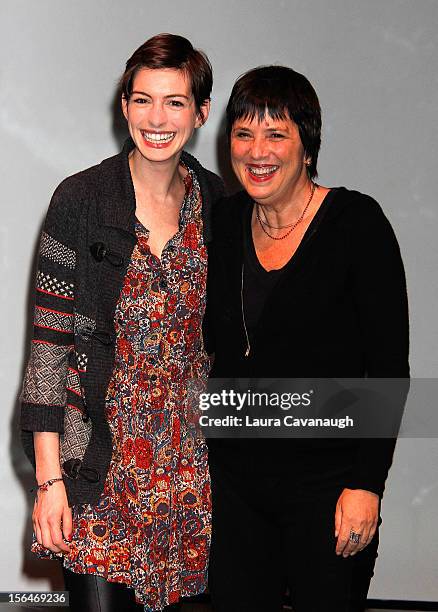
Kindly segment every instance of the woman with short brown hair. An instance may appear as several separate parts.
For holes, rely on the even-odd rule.
[[[243,190],[220,203],[213,220],[214,239],[209,252],[208,326],[209,349],[216,354],[211,376],[220,379],[317,379],[407,378],[409,374],[408,351],[409,339],[407,297],[403,266],[396,237],[380,206],[371,197],[344,187],[329,188],[315,183],[321,135],[321,112],[316,92],[305,76],[285,66],[261,66],[242,75],[234,85],[226,112],[232,164]],[[363,611],[377,553],[380,503],[396,440],[363,438],[263,439],[257,439],[210,439],[208,443],[213,498],[213,533],[209,580],[214,607],[217,612],[273,612],[281,609],[284,590],[288,584],[294,612],[353,612]]]
[[[41,239],[32,350],[23,388],[21,424],[25,449],[36,468],[38,488],[33,515],[35,538],[32,550],[41,557],[61,556],[72,611],[138,610],[157,611],[177,603],[180,598],[202,592],[205,588],[210,535],[210,490],[205,442],[197,438],[186,415],[186,381],[194,377],[206,378],[208,367],[201,330],[205,299],[210,210],[223,191],[222,182],[183,149],[195,131],[208,119],[213,72],[206,56],[180,35],[162,34],[149,39],[129,58],[122,81],[122,108],[131,134],[121,153],[63,181],[52,198]]]

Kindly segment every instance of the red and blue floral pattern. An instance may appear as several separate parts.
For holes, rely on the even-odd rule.
[[[77,506],[73,508],[74,529],[70,555],[64,557],[64,566],[75,572],[96,574],[110,581],[125,583],[135,590],[137,601],[144,604],[145,612],[160,610],[165,606],[205,590],[211,529],[211,507],[206,445],[190,422],[186,387],[191,378],[206,379],[208,372],[208,361],[203,348],[201,327],[205,304],[207,253],[203,243],[200,188],[195,174],[189,169],[186,179],[186,195],[181,210],[179,231],[166,245],[160,259],[150,252],[147,231],[139,222],[136,227],[137,241],[117,306],[115,323],[117,342],[114,372],[108,389],[106,408],[113,441],[113,456],[102,496],[97,506]],[[51,556],[35,542],[32,548],[39,556]]]

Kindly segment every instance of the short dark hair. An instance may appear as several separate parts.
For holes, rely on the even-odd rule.
[[[122,96],[128,101],[132,93],[134,80],[137,72],[143,68],[156,69],[163,69],[170,68],[181,70],[189,80],[197,112],[203,117],[201,106],[210,99],[213,81],[212,68],[209,60],[205,53],[193,47],[189,40],[181,36],[168,33],[161,33],[149,39],[139,47],[127,61],[125,70],[120,83]]]
[[[296,123],[305,152],[310,164],[306,165],[308,177],[312,179],[317,176],[317,162],[321,141],[321,111],[319,102],[316,92],[306,77],[290,68],[283,66],[270,65],[258,67],[247,72],[240,76],[234,85],[226,108],[227,124],[227,133],[229,140],[234,123],[239,119],[244,118],[251,120],[257,117],[261,122],[267,113],[272,119],[283,119],[290,118]]]

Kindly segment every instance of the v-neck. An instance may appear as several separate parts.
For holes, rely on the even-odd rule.
[[[148,252],[151,258],[157,261],[161,267],[163,256],[168,249],[173,247],[180,237],[191,219],[194,205],[194,189],[196,192],[196,197],[198,197],[200,190],[194,171],[190,169],[187,165],[180,161],[180,165],[186,169],[187,173],[183,180],[185,188],[185,194],[180,208],[178,222],[178,230],[168,240],[165,244],[159,256],[150,249],[149,240],[150,231],[135,215],[135,231],[138,240],[140,237],[144,242],[143,249]]]
[[[242,310],[245,328],[249,336],[249,341],[252,341],[267,304],[283,276],[299,259],[305,246],[310,238],[316,231],[337,190],[332,188],[326,195],[312,220],[295,252],[284,266],[275,270],[267,271],[260,262],[257,256],[252,236],[251,224],[253,205],[248,207],[243,222],[243,254],[241,294],[242,298]]]
[[[257,274],[261,277],[268,275],[273,277],[280,276],[283,272],[287,270],[292,263],[300,254],[304,245],[320,224],[325,213],[330,203],[333,199],[337,191],[337,188],[331,188],[325,196],[304,234],[297,248],[287,262],[280,268],[267,271],[258,258],[253,239],[251,226],[254,203],[248,207],[244,221],[244,240],[250,260]]]

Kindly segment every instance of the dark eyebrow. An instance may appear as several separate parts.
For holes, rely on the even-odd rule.
[[[164,97],[167,99],[168,98],[180,97],[183,98],[187,100],[190,100],[191,98],[191,96],[187,96],[184,94],[180,94],[176,93],[174,94],[170,94]]]
[[[272,132],[281,131],[285,132],[289,134],[289,131],[288,126],[284,126],[286,127],[271,127],[265,128],[265,132]],[[244,131],[251,132],[251,128],[245,126],[241,126],[237,123],[233,126],[232,131],[236,131],[236,130],[240,131]]]
[[[283,127],[274,127],[266,128],[266,131],[272,131],[270,132],[277,131],[283,131],[287,132],[289,131],[287,126]]]
[[[173,94],[171,94],[164,96],[165,99],[177,97],[185,98],[185,99],[189,100],[192,98],[184,94],[176,93]],[[134,90],[131,95],[138,94],[143,95],[148,97],[152,97],[148,93],[138,90]]]

